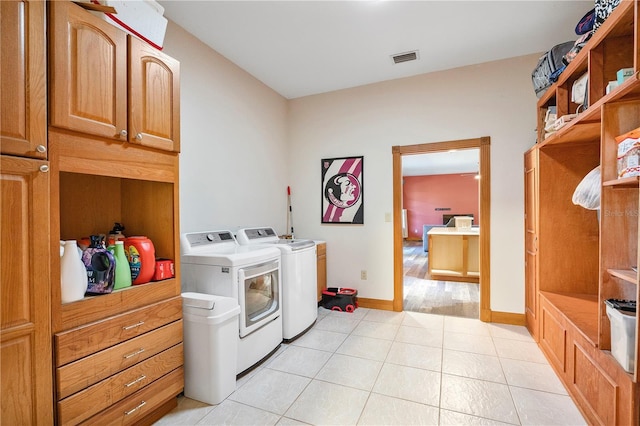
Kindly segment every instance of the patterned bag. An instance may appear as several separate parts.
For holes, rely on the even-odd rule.
[[[602,25],[607,18],[619,4],[621,0],[595,0],[595,19],[593,27],[594,32]]]

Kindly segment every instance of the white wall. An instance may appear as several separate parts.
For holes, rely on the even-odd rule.
[[[289,155],[292,190],[296,195],[294,203],[297,235],[327,240],[327,272],[329,285],[356,287],[361,297],[388,300],[393,299],[393,277],[392,222],[385,222],[385,214],[392,212],[392,146],[417,144],[491,136],[491,309],[495,311],[524,313],[523,216],[523,154],[535,141],[535,110],[536,100],[529,75],[537,62],[538,54],[522,57],[374,84],[290,101],[290,139]],[[321,200],[320,163],[321,158],[341,157],[352,155],[364,155],[364,225],[322,225],[320,219]],[[360,281],[360,272],[367,269],[368,280]]]
[[[271,225],[283,233],[286,222],[286,191],[288,171],[287,144],[287,100],[282,97],[172,22],[169,22],[163,51],[181,62],[181,135],[180,180],[181,232],[188,232],[246,226]]]
[[[523,218],[523,152],[534,143],[535,109],[536,99],[529,78],[539,55],[533,55],[386,82],[288,101],[170,21],[165,40],[165,52],[181,61],[181,232],[252,225],[273,225],[278,232],[285,232],[286,214],[286,186],[291,185],[296,236],[327,240],[328,284],[357,287],[361,297],[388,300],[393,298],[392,222],[385,222],[385,214],[392,212],[392,146],[491,136],[492,197],[491,254],[491,308],[496,311],[524,313]],[[320,159],[364,154],[364,225],[321,225]],[[361,269],[368,271],[368,280],[360,281]]]

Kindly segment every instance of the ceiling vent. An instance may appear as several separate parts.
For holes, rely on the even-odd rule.
[[[416,51],[413,51],[396,54],[392,55],[391,57],[394,63],[397,64],[405,62],[417,60],[419,57],[417,49]]]

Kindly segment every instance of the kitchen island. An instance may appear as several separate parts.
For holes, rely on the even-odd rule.
[[[440,227],[433,228],[427,233],[429,250],[428,267],[429,276],[434,280],[470,282],[479,283],[479,228],[462,228]]]

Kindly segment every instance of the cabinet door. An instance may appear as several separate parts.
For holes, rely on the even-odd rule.
[[[135,143],[164,150],[179,152],[180,146],[179,139],[180,135],[179,80],[179,62],[138,39],[133,37],[129,37],[129,141]]]
[[[50,105],[50,125],[108,138],[127,140],[127,102],[126,33],[70,2],[62,1],[48,2],[51,8],[50,19]]]
[[[46,158],[46,107],[45,84],[46,76],[45,59],[45,36],[44,1],[23,1],[9,0],[0,2],[0,76],[2,87],[0,94],[0,149],[3,154],[8,154],[38,158]]]
[[[1,308],[0,313],[0,386],[1,401],[0,424],[7,425],[30,424],[53,424],[52,356],[50,320],[50,295],[49,262],[50,251],[49,218],[49,175],[44,168],[48,164],[43,161],[0,155],[1,208],[0,247],[1,258],[0,281]]]
[[[538,310],[537,243],[538,236],[537,223],[537,194],[538,190],[537,179],[537,151],[533,150],[525,154],[525,305],[526,323],[529,330],[535,339],[538,340],[538,320],[537,316]]]

